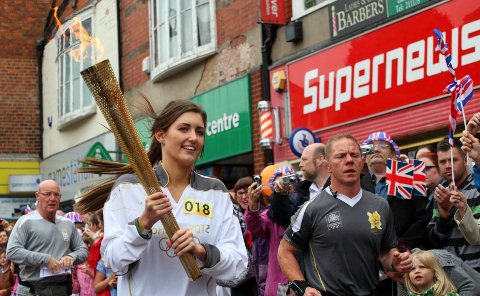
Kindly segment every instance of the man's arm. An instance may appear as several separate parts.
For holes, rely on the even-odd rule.
[[[285,277],[290,281],[297,280],[305,280],[304,276],[299,265],[295,255],[299,253],[300,250],[295,247],[289,243],[285,239],[281,239],[277,255],[279,264]]]
[[[299,291],[294,288],[296,288],[301,291],[305,291],[303,295],[314,296],[321,296],[320,292],[314,288],[306,286],[305,278],[302,272],[295,255],[299,253],[300,250],[295,247],[288,242],[284,239],[282,239],[279,246],[277,255],[279,264],[285,277],[290,281],[288,282],[294,282],[289,286],[295,291]],[[299,284],[295,287],[294,286],[296,281],[301,282],[305,282],[303,285]],[[301,293],[296,295],[302,295]]]
[[[382,264],[384,272],[399,272],[404,273],[410,271],[412,267],[411,254],[408,252],[400,252],[397,248],[393,248],[388,250],[381,250],[380,252],[379,259]]]
[[[39,266],[47,264],[50,261],[51,255],[43,253],[28,250],[24,247],[26,243],[28,236],[27,226],[25,225],[28,223],[22,220],[18,222],[14,227],[8,241],[6,256],[7,254],[7,259],[11,261],[20,265]]]
[[[480,245],[480,227],[476,219],[475,219],[471,210],[467,205],[465,209],[465,213],[462,215],[459,210],[456,211],[455,216],[455,221],[465,238],[470,244],[475,245]]]
[[[73,258],[73,264],[77,265],[86,261],[88,257],[89,252],[87,247],[83,241],[80,235],[77,231],[75,227],[75,225],[73,225],[72,235],[71,240],[70,248],[72,252],[66,255]]]

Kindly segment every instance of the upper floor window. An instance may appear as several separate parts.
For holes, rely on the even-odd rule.
[[[163,77],[189,64],[214,53],[216,49],[215,8],[215,1],[211,0],[149,0],[150,24],[150,49],[151,55],[150,60],[152,68],[151,73],[153,79]]]
[[[292,0],[293,19],[297,19],[320,8],[325,6],[335,1],[336,0]]]
[[[78,33],[88,33],[89,37],[93,35],[93,15],[81,16],[63,24],[62,30],[57,33],[57,42],[58,54],[57,58],[58,84],[58,99],[59,129],[67,125],[96,112],[93,98],[89,90],[81,76],[80,71],[92,65],[92,58],[94,55],[94,46],[82,44]]]

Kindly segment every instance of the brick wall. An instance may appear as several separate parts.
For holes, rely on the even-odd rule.
[[[0,34],[2,43],[0,50],[0,154],[39,154],[41,149],[40,110],[38,90],[38,67],[36,45],[36,41],[42,38],[45,19],[48,14],[51,1],[41,0],[18,0],[14,1],[0,1]]]
[[[122,55],[121,60],[122,78],[124,90],[128,90],[149,80],[149,75],[142,73],[142,62],[145,57],[149,56],[149,31],[148,0],[122,0],[120,3],[120,18]]]
[[[251,30],[257,26],[259,6],[258,0],[245,0],[227,1],[217,1],[217,41],[220,47],[225,42],[229,41],[235,38],[235,37]]]
[[[259,175],[265,166],[264,150],[260,147],[259,143],[260,139],[260,131],[259,114],[257,108],[258,102],[262,100],[262,81],[260,68],[250,74],[251,80],[251,99],[252,121],[252,138],[254,166],[254,172]]]

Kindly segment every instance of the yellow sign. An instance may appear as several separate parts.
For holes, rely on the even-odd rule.
[[[10,194],[9,187],[9,181],[10,175],[40,175],[40,163],[37,161],[0,161],[0,194]]]
[[[284,91],[286,83],[286,76],[285,71],[281,70],[274,72],[272,78],[272,85],[275,91],[280,92]]]
[[[195,199],[185,199],[183,212],[186,214],[193,214],[198,215],[204,217],[211,218],[212,216],[213,206],[209,203],[203,203],[199,202]]]

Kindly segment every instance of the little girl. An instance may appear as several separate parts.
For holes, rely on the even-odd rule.
[[[405,282],[410,296],[458,296],[455,286],[451,282],[434,254],[427,251],[420,251],[412,254],[412,269],[409,273],[405,274]]]

